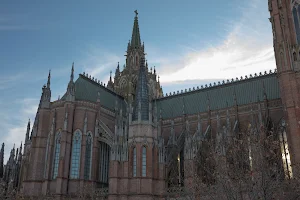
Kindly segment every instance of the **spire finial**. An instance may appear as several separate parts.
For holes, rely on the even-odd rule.
[[[73,82],[74,76],[74,61],[72,64],[71,74],[70,79],[71,82]]]
[[[132,30],[131,46],[133,48],[140,48],[141,46],[141,42],[139,29],[138,20],[138,13],[136,9],[135,11],[134,11],[136,15],[134,19],[133,32]]]
[[[29,139],[30,125],[30,119],[28,119],[27,129],[25,139],[25,144]]]
[[[51,70],[49,70],[48,79],[47,84],[47,88],[50,88],[50,84],[51,74]]]

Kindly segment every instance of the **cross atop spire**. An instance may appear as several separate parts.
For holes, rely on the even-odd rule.
[[[138,13],[136,9],[135,11],[134,11],[136,15],[134,19],[134,24],[132,34],[131,43],[131,47],[133,48],[137,48],[141,47],[141,42],[139,29],[138,20]]]

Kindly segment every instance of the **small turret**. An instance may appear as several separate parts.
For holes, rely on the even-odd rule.
[[[30,138],[29,139],[30,125],[30,118],[28,121],[26,134],[25,139],[25,145],[26,145]]]
[[[50,106],[51,92],[50,85],[51,71],[49,70],[48,78],[47,83],[47,87],[45,84],[42,89],[42,93],[40,101],[39,108],[49,108]]]
[[[50,84],[51,74],[51,70],[49,70],[48,79],[47,84],[47,88],[50,88]]]
[[[7,162],[13,162],[13,161],[15,157],[15,144],[14,144],[13,148],[10,153],[9,161]]]
[[[119,61],[115,72],[115,78],[119,77],[120,76],[120,72]]]
[[[107,87],[108,89],[113,90],[114,86],[112,79],[112,71],[110,71],[110,78],[108,82]]]
[[[67,89],[66,97],[66,101],[75,101],[75,85],[73,80],[74,78],[74,63],[73,61],[71,72],[70,79]]]
[[[0,153],[0,179],[3,178],[4,172],[4,167],[3,169],[4,165],[4,148],[5,144],[3,142],[2,145]]]
[[[22,157],[22,141],[19,149],[18,162],[19,163],[21,163]]]

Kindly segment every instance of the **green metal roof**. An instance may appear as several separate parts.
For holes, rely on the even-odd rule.
[[[195,114],[199,112],[203,112],[207,111],[207,100],[209,97],[210,109],[215,110],[224,108],[234,106],[234,91],[236,95],[237,104],[240,105],[248,104],[252,102],[262,101],[264,97],[264,86],[266,94],[268,100],[276,99],[280,99],[280,95],[278,81],[275,73],[271,73],[271,74],[259,76],[252,78],[236,81],[219,85],[196,90],[175,95],[172,95],[158,99],[157,100],[157,106],[158,112],[161,108],[162,118],[171,118],[183,115],[183,104],[184,106],[185,114]]]
[[[112,91],[85,76],[80,74],[78,79],[75,82],[75,100],[79,100],[95,102],[97,101],[98,93],[99,91],[100,95],[100,104],[105,107],[111,110],[115,110],[115,103],[117,98],[118,102],[118,107],[122,106],[123,112],[124,113],[126,113],[126,104],[123,98]],[[64,97],[61,99],[64,100]]]

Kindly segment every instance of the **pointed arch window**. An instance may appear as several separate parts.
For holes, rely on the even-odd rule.
[[[73,136],[72,147],[71,167],[71,173],[70,178],[74,179],[78,179],[79,177],[80,162],[81,148],[81,143],[82,135],[80,131],[76,131]]]
[[[53,170],[53,179],[57,179],[56,178],[58,174],[59,160],[60,154],[61,138],[61,132],[58,132],[55,137],[55,148],[54,148],[55,150],[54,155]]]
[[[296,4],[295,4],[292,11],[293,15],[294,23],[296,34],[298,45],[300,42],[300,32],[299,19],[299,15],[300,7]],[[298,7],[298,12],[297,10]]]
[[[136,54],[136,61],[135,62],[137,70],[139,66],[138,56]]]
[[[281,66],[280,65],[281,70],[284,70],[285,69],[284,65],[285,67],[285,59],[283,53],[284,52],[280,52]]]
[[[136,155],[137,157],[136,152],[136,147],[134,147],[133,150],[133,177],[136,177],[137,172],[136,174],[137,170],[137,162]]]
[[[286,179],[290,179],[293,178],[293,173],[292,168],[290,155],[287,138],[286,129],[286,125],[285,120],[282,120],[280,129],[279,138],[281,150],[282,155],[283,169],[284,167],[285,177]]]
[[[45,155],[45,163],[44,174],[44,178],[47,178],[48,164],[48,154],[50,142],[51,134],[49,134],[47,138],[47,143]]]
[[[102,141],[100,141],[99,144],[99,160],[98,158],[99,166],[99,181],[102,186],[107,187],[108,185],[109,169],[110,151],[110,146],[106,143]]]
[[[297,61],[297,57],[296,52],[293,52],[293,60],[296,61]]]
[[[86,139],[86,143],[85,160],[84,177],[85,180],[89,180],[91,177],[91,173],[92,157],[92,147],[93,141],[92,134],[93,133],[89,132],[88,131]]]
[[[143,146],[142,151],[142,177],[146,177],[146,154],[147,150],[145,146]]]

